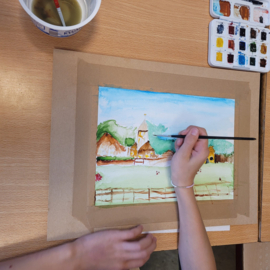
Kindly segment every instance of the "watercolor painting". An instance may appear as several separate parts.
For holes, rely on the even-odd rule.
[[[222,136],[234,136],[234,126],[235,100],[231,99],[217,98],[145,91],[108,87],[99,87],[98,108],[98,122],[96,138],[96,164],[95,187],[95,206],[103,206],[146,203],[155,203],[176,201],[175,193],[170,181],[170,165],[172,157],[175,151],[174,146],[174,140],[153,136],[159,134],[176,134],[190,125],[195,125],[205,127],[209,135]],[[194,189],[197,200],[232,200],[234,195],[234,146],[233,141],[221,140],[209,140],[209,156],[196,175]]]

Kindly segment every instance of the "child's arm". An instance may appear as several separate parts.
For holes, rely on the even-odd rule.
[[[106,270],[124,270],[141,266],[149,259],[150,255],[154,250],[156,246],[156,239],[150,234],[140,240],[130,241],[140,236],[142,231],[142,226],[138,226],[129,230],[111,230],[103,231],[87,235],[76,240],[77,241],[46,250],[21,257],[2,262],[0,262],[0,270],[27,270],[31,269],[44,270],[57,270],[61,269],[70,270]]]
[[[216,265],[212,249],[202,220],[200,214],[194,194],[193,188],[181,188],[175,187],[175,191],[177,196],[180,222],[179,245],[179,254],[181,266],[183,270],[216,270]],[[177,139],[175,144],[176,152],[172,159],[171,170],[171,179],[174,185],[181,186],[188,186],[192,185],[196,174],[208,156],[208,140],[198,140],[198,135],[207,135],[205,129],[197,127],[191,126],[179,134],[187,135],[185,139]]]

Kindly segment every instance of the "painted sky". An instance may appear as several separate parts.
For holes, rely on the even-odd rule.
[[[103,87],[99,87],[98,124],[104,121],[112,119],[116,120],[118,124],[128,127],[138,127],[144,119],[144,114],[146,114],[146,120],[156,125],[161,124],[169,128],[164,134],[175,134],[192,124],[206,128],[209,135],[224,136],[234,136],[234,122],[235,100],[231,99],[215,98],[204,97],[165,93],[152,92],[136,90],[131,90],[119,88]]]

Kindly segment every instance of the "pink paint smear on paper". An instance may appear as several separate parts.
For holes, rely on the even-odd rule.
[[[98,172],[95,176],[95,181],[101,181],[102,179],[102,177]]]

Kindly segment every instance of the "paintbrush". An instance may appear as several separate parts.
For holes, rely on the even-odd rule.
[[[63,26],[66,26],[62,12],[59,4],[58,0],[54,0],[55,5],[59,15],[61,21]]]
[[[199,139],[214,139],[231,140],[256,140],[256,138],[246,137],[235,137],[219,136],[207,136],[201,135],[200,134]],[[185,135],[165,135],[159,134],[161,135],[156,135],[154,134],[153,136],[161,137],[178,138],[184,138],[187,136]]]

